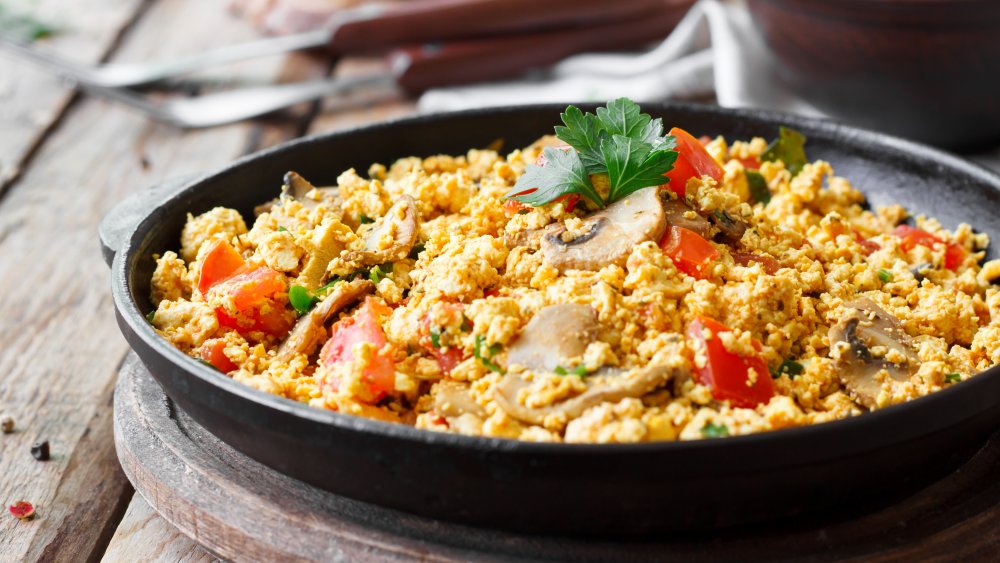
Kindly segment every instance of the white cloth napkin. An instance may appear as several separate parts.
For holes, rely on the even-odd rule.
[[[775,79],[769,55],[761,37],[754,28],[747,9],[742,1],[699,0],[664,41],[647,52],[626,54],[582,54],[566,59],[549,69],[516,81],[437,89],[426,92],[419,100],[418,110],[425,112],[481,107],[551,102],[585,101],[602,102],[624,96],[639,102],[704,97],[714,93],[719,104],[725,107],[754,107],[776,109],[808,115],[822,115],[819,111],[796,96]]]

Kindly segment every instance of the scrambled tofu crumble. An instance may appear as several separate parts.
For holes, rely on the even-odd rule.
[[[982,372],[1000,361],[1000,260],[980,265],[989,239],[965,224],[949,232],[935,220],[894,205],[869,211],[862,195],[824,161],[808,162],[794,175],[782,160],[763,161],[764,139],[731,143],[717,137],[704,147],[722,174],[693,176],[682,186],[644,188],[603,209],[567,197],[536,207],[503,199],[530,163],[534,163],[551,138],[504,156],[490,150],[472,150],[462,156],[412,157],[340,175],[336,186],[317,188],[290,172],[280,197],[259,207],[255,219],[221,207],[187,219],[177,251],[159,255],[152,281],[153,325],[173,345],[247,385],[316,407],[443,432],[547,442],[635,442],[737,435],[831,421],[924,396]],[[765,182],[769,201],[756,200],[750,181]]]

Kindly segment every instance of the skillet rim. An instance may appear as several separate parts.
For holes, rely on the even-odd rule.
[[[242,400],[294,417],[344,430],[366,433],[385,439],[398,439],[430,445],[461,448],[466,450],[531,454],[610,455],[630,455],[651,453],[673,453],[710,448],[754,447],[760,441],[770,445],[782,441],[818,440],[880,424],[924,411],[932,415],[941,408],[935,406],[959,395],[972,395],[989,383],[988,378],[1000,374],[1000,365],[996,365],[966,380],[923,397],[856,416],[816,424],[727,437],[723,440],[709,439],[610,444],[541,443],[502,438],[471,436],[433,431],[320,409],[241,384],[215,370],[200,364],[171,345],[153,330],[131,296],[130,273],[139,259],[136,253],[148,234],[151,217],[174,201],[247,164],[309,144],[352,136],[361,131],[373,132],[398,126],[488,114],[512,114],[535,111],[561,112],[567,104],[546,103],[517,106],[500,106],[400,117],[295,139],[239,158],[224,166],[187,181],[167,199],[144,211],[143,216],[122,239],[122,246],[115,250],[111,271],[113,300],[120,319],[126,323],[133,335],[175,367]],[[865,145],[861,152],[931,159],[1000,195],[1000,175],[978,164],[921,143],[833,121],[758,109],[730,108],[693,103],[662,102],[643,104],[645,112],[655,114],[676,111],[713,117],[743,119],[810,130],[831,138]],[[941,429],[936,427],[892,440],[897,443]],[[860,452],[882,447],[878,443],[854,450]],[[983,412],[965,414],[963,421]],[[577,106],[594,106],[589,102]],[[992,402],[1000,407],[999,399]]]

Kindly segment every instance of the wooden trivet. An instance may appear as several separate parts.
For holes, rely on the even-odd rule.
[[[742,560],[862,560],[866,561],[993,560],[1000,558],[1000,435],[995,436],[958,471],[895,505],[845,520],[817,523],[815,518],[776,523],[749,530],[641,541],[612,541],[542,537],[479,529],[427,519],[339,497],[280,474],[235,451],[177,410],[134,355],[130,355],[121,369],[115,396],[115,440],[121,465],[138,492],[165,519],[212,552],[226,559],[264,561],[413,561],[573,560],[578,561],[636,560],[677,561]],[[664,506],[663,510],[684,510],[684,506]]]

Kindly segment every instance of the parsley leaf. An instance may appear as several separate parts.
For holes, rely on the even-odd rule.
[[[619,98],[596,110],[597,118],[605,130],[611,135],[619,135],[652,143],[652,138],[648,142],[643,136],[649,133],[647,129],[651,122],[650,115],[641,113],[639,106],[634,102],[626,98]],[[659,133],[662,134],[662,120],[660,120]]]
[[[671,150],[654,150],[651,144],[617,134],[602,143],[601,151],[607,167],[610,186],[609,201],[617,201],[642,188],[659,185],[665,182],[663,175],[672,169],[678,153]]]
[[[581,160],[589,173],[602,173],[604,169],[600,148],[601,143],[608,135],[602,128],[596,116],[589,113],[585,114],[577,107],[571,105],[560,115],[565,126],[555,126],[555,133],[558,138],[578,151]]]
[[[577,193],[587,198],[602,209],[605,205],[604,201],[594,188],[579,154],[573,150],[568,152],[552,147],[546,147],[543,152],[547,160],[546,166],[528,165],[526,171],[518,180],[513,188],[505,195],[505,199],[511,199],[535,206],[543,205],[564,194]]]
[[[748,184],[750,195],[752,199],[765,205],[769,203],[772,197],[770,190],[766,181],[762,174],[756,170],[747,170],[745,174]]]
[[[776,379],[784,375],[788,375],[790,379],[794,379],[797,376],[801,375],[805,370],[804,366],[800,363],[791,359],[786,359],[776,370],[772,371],[772,378]]]
[[[892,272],[886,269],[879,269],[877,273],[880,280],[884,283],[888,283],[892,281],[893,277]]]
[[[722,424],[717,425],[710,422],[705,424],[701,430],[701,433],[704,438],[717,438],[729,436],[729,432],[728,427]]]
[[[788,171],[794,176],[800,172],[808,161],[803,148],[807,138],[799,132],[782,126],[779,130],[779,137],[770,143],[760,159],[764,161],[783,161]]]

